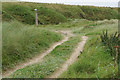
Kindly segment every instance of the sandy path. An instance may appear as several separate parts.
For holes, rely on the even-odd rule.
[[[4,73],[2,75],[3,79],[5,76],[8,76],[14,72],[19,69],[21,69],[29,65],[31,65],[42,61],[44,57],[48,54],[55,48],[59,45],[60,45],[65,42],[69,40],[67,39],[71,36],[73,36],[71,32],[69,31],[55,31],[62,34],[63,36],[64,34],[64,39],[54,44],[47,50],[43,53],[42,53],[39,55],[38,55],[35,57],[31,59],[24,63],[20,64],[16,66],[15,67],[14,69],[10,69]]]
[[[76,61],[78,56],[79,56],[81,51],[83,51],[84,46],[88,38],[89,37],[83,36],[82,35],[82,40],[79,44],[78,42],[78,45],[70,57],[65,63],[61,65],[61,67],[52,74],[46,78],[58,78],[63,72],[67,70],[68,66],[69,66]]]

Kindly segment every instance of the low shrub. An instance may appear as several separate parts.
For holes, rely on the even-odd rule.
[[[111,34],[109,35],[107,30],[102,32],[104,33],[100,36],[101,40],[102,43],[109,48],[110,52],[111,57],[112,56],[115,56],[116,55],[115,52],[116,54],[114,46],[119,46],[120,44],[120,33],[116,32],[113,34]]]

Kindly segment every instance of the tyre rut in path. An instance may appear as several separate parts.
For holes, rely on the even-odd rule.
[[[48,78],[58,78],[63,72],[67,70],[68,66],[69,66],[77,60],[78,56],[79,56],[81,51],[83,51],[84,46],[88,38],[89,37],[83,36],[82,35],[82,40],[79,44],[78,42],[78,45],[70,57],[65,63],[61,65],[61,67],[54,72],[52,73],[54,74],[50,74],[52,75],[45,77]]]
[[[37,63],[42,61],[44,57],[48,54],[55,48],[65,42],[69,40],[67,39],[72,36],[71,35],[70,32],[62,31],[63,32],[59,31],[61,32],[58,31],[57,32],[62,34],[63,36],[64,34],[64,39],[60,41],[55,43],[47,50],[39,55],[38,55],[30,60],[29,60],[26,62],[22,64],[16,65],[14,69],[10,69],[4,73],[2,75],[3,78],[10,75],[11,74],[17,70],[21,69],[27,66]]]

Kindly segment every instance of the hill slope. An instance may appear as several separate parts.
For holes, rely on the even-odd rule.
[[[26,61],[26,60],[31,58],[37,55],[38,54],[40,54],[50,47],[53,43],[58,42],[60,39],[61,41],[62,36],[58,34],[57,34],[54,32],[49,31],[45,29],[35,28],[37,27],[24,25],[23,24],[15,21],[10,22],[12,23],[7,22],[3,22],[2,26],[4,26],[3,29],[3,33],[2,31],[3,36],[3,40],[2,51],[3,55],[2,53],[2,70],[4,71],[9,69],[12,68],[19,63]]]
[[[21,22],[23,22],[29,24],[34,24],[35,21],[34,20],[35,15],[33,14],[35,14],[34,9],[37,8],[38,10],[38,18],[39,24],[57,24],[62,22],[66,22],[68,18],[69,19],[76,19],[76,18],[80,19],[97,20],[110,19],[114,19],[118,18],[118,12],[117,8],[108,8],[104,7],[82,6],[65,5],[61,4],[57,4],[37,3],[20,2],[19,3],[15,2],[17,3],[3,3],[2,7],[3,9],[2,14],[3,12],[2,18],[3,16],[3,21],[7,21],[15,19]]]

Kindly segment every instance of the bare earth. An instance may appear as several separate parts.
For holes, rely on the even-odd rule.
[[[68,60],[62,65],[60,66],[62,67],[57,70],[51,75],[46,78],[58,78],[63,72],[67,70],[68,66],[69,66],[76,61],[78,56],[79,56],[81,51],[83,51],[84,46],[88,38],[89,37],[83,36],[82,35],[82,40],[79,44],[78,42],[78,45]]]

